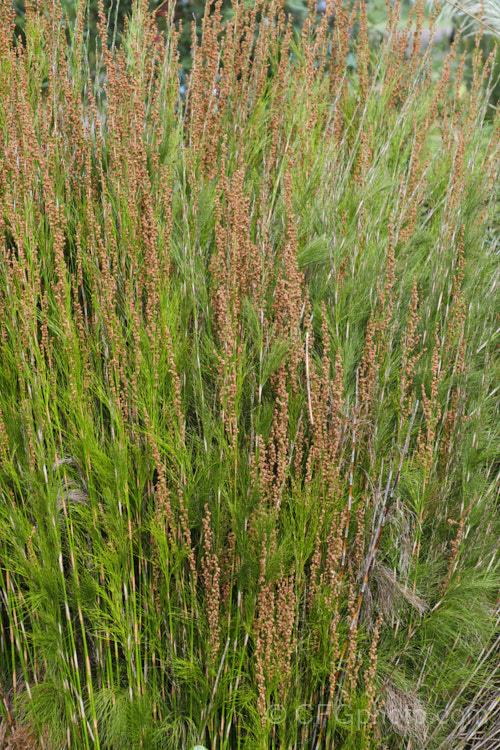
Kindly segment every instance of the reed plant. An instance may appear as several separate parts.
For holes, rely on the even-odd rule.
[[[135,4],[120,47],[110,44],[100,4],[96,78],[90,76],[85,3],[80,1],[74,25],[67,26],[57,3],[26,3],[25,41],[15,40],[10,3],[2,0],[0,16],[0,540],[0,741],[5,747],[189,749],[200,743],[211,750],[365,748],[498,748],[500,727],[499,492],[499,121],[487,108],[492,62],[483,63],[477,38],[470,82],[463,82],[465,60],[455,43],[440,70],[432,66],[432,44],[420,51],[425,6],[418,1],[404,30],[399,29],[399,3],[387,5],[387,33],[378,47],[369,45],[365,5],[329,0],[319,21],[313,12],[298,37],[277,0],[235,3],[231,20],[223,20],[220,1],[208,3],[185,94],[180,88],[174,4],[163,37],[143,0]]]

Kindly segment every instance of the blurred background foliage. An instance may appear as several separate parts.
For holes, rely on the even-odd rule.
[[[196,21],[197,32],[201,34],[201,24],[206,4],[205,0],[177,0],[175,6],[175,20],[177,26],[182,25],[181,44],[180,54],[182,66],[187,70],[190,66],[191,30],[193,21]],[[116,33],[118,43],[124,28],[125,18],[130,15],[135,0],[104,0],[104,9],[109,21],[108,33],[111,40]],[[311,4],[306,0],[285,0],[284,7],[286,14],[292,19],[295,30],[299,32],[307,15],[309,3],[315,10],[318,15],[325,13],[326,0],[311,0]],[[369,24],[374,35],[381,34],[387,16],[385,0],[368,0],[367,4]],[[88,22],[87,30],[90,52],[95,44],[98,13],[98,0],[87,0]],[[149,5],[151,13],[155,14],[157,23],[160,31],[164,30],[166,22],[168,0],[150,0]],[[24,22],[24,0],[14,0],[13,4],[16,14],[16,32],[22,35]],[[61,4],[70,24],[75,19],[78,0],[55,0]],[[222,18],[229,19],[232,14],[232,0],[222,0]],[[405,0],[403,5],[409,14],[411,5],[410,0]]]
[[[191,38],[193,21],[196,22],[197,33],[201,35],[201,23],[205,12],[206,0],[177,0],[175,4],[175,20],[176,26],[181,28],[180,47],[180,58],[183,69],[189,71],[191,64]],[[109,20],[108,29],[108,36],[110,41],[116,36],[116,43],[120,44],[120,37],[123,32],[126,17],[131,15],[135,0],[104,0],[104,11]],[[95,54],[96,32],[98,16],[98,0],[87,0],[87,17],[88,21],[86,31],[88,39],[90,55]],[[295,30],[300,30],[307,14],[307,2],[303,0],[285,0],[285,12],[293,19]],[[150,12],[155,15],[158,28],[160,33],[165,30],[167,14],[168,0],[150,0],[149,4]],[[23,36],[25,8],[24,0],[14,0],[13,4],[16,14],[16,34]],[[73,22],[76,16],[78,0],[55,0],[61,3],[69,23]],[[232,14],[232,0],[223,0],[221,11],[224,19],[228,20]],[[321,1],[317,10],[321,13]]]

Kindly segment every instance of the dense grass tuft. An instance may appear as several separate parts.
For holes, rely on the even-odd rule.
[[[237,3],[230,21],[222,20],[219,3],[208,5],[185,93],[179,84],[176,26],[161,37],[145,2],[136,3],[121,47],[107,47],[106,19],[101,8],[97,53],[86,48],[86,4],[80,1],[75,26],[66,27],[55,5],[26,5],[25,42],[13,40],[9,2],[0,12],[0,233],[0,681],[3,719],[0,745],[37,741],[45,748],[190,748],[200,742],[212,750],[244,748],[497,748],[499,727],[499,298],[498,202],[500,130],[487,105],[491,63],[482,64],[478,42],[472,59],[460,58],[456,42],[439,70],[432,66],[432,44],[420,51],[425,6],[418,1],[404,30],[399,29],[399,5],[388,6],[387,32],[378,48],[370,47],[364,3],[350,8],[335,0],[295,36],[278,2],[259,0],[253,5]],[[90,75],[89,53],[98,63],[95,78]]]

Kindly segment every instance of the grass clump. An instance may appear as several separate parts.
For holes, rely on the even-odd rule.
[[[319,20],[307,20],[298,39],[279,4],[260,1],[254,5],[235,4],[230,22],[222,21],[219,4],[208,4],[185,95],[180,92],[175,25],[162,40],[145,2],[136,4],[120,48],[108,49],[105,16],[100,13],[98,72],[91,80],[84,34],[86,5],[79,3],[75,25],[67,30],[55,6],[27,6],[25,45],[14,41],[8,3],[0,15],[1,236],[0,315],[0,538],[2,742],[25,730],[47,748],[257,748],[494,747],[499,726],[498,399],[498,120],[487,116],[489,66],[483,67],[477,44],[471,85],[462,85],[464,63],[453,46],[441,70],[432,69],[432,45],[419,51],[425,9],[418,2],[404,31],[399,30],[399,5],[388,7],[387,33],[377,49],[369,47],[364,3],[351,8],[333,1]],[[354,44],[349,33],[356,21],[359,31]]]

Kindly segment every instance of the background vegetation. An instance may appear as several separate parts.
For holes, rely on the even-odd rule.
[[[187,77],[181,77],[174,4],[162,18],[163,33],[146,2],[135,3],[120,44],[113,44],[104,9],[98,5],[94,48],[89,43],[93,9],[79,3],[68,26],[57,4],[26,5],[21,40],[15,39],[15,15],[5,1],[0,14],[0,233],[0,676],[2,721],[0,739],[5,748],[189,748],[201,741],[207,748],[496,748],[500,731],[499,488],[499,311],[498,191],[500,130],[491,98],[493,57],[485,62],[478,37],[462,55],[457,39],[437,66],[432,31],[423,50],[424,6],[418,2],[402,27],[400,5],[388,6],[385,26],[373,45],[365,6],[333,2],[296,32],[275,0],[235,6],[229,19],[219,5],[208,5]]]

